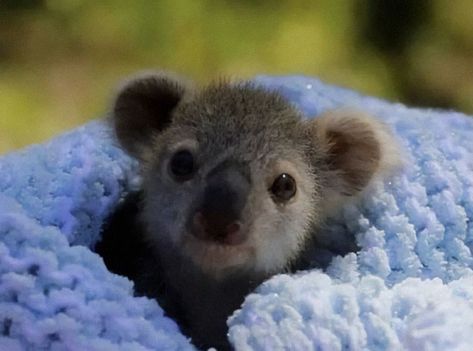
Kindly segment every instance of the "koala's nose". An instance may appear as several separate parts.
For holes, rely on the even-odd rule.
[[[219,220],[215,221],[203,215],[202,212],[197,212],[193,218],[193,228],[192,233],[200,239],[207,240],[229,245],[237,245],[243,242],[246,238],[246,233],[242,230],[240,222],[236,221],[227,224],[226,221]]]
[[[236,164],[225,164],[215,169],[208,175],[205,190],[204,188],[203,195],[191,222],[191,230],[194,235],[200,239],[209,240],[231,245],[235,245],[243,242],[246,238],[246,232],[241,219],[241,215],[246,203],[250,187],[250,182],[247,169],[243,166]]]

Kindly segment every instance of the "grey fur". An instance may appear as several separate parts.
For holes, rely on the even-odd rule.
[[[197,91],[167,73],[156,73],[133,80],[123,86],[115,101],[113,119],[118,139],[124,148],[141,160],[144,197],[141,218],[145,226],[146,239],[162,266],[163,280],[184,312],[189,334],[198,345],[229,348],[226,338],[226,319],[238,307],[249,292],[271,275],[288,270],[292,262],[297,260],[324,220],[340,207],[343,201],[360,193],[374,177],[390,164],[385,160],[396,159],[396,148],[382,125],[375,120],[350,112],[303,122],[301,113],[276,92],[270,92],[249,82],[217,82]],[[192,235],[192,220],[201,205],[203,193],[213,181],[209,175],[226,168],[226,163],[232,164],[241,174],[228,179],[248,179],[245,189],[244,204],[235,219],[248,236],[242,244],[226,245],[216,241],[199,239]],[[169,171],[169,162],[175,151],[189,149],[195,156],[197,171],[189,181],[175,182]],[[297,188],[295,196],[286,203],[276,202],[268,190],[276,177],[282,173],[288,173],[296,180]],[[242,185],[226,181],[230,189],[242,189]],[[222,212],[231,206],[222,198]]]

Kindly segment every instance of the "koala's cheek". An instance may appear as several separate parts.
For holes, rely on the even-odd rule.
[[[283,263],[284,260],[282,256],[284,255],[281,244],[284,246],[284,240],[281,236],[280,225],[278,222],[270,220],[258,220],[254,222],[250,238],[250,245],[255,248],[255,254],[252,269],[257,272],[268,273],[272,272],[274,269],[279,270]]]
[[[148,232],[158,243],[163,240],[178,245],[182,239],[182,234],[185,221],[185,215],[183,205],[179,201],[171,200],[172,197],[163,192],[158,196],[148,199],[145,204],[145,209],[144,213],[145,217],[144,221],[148,227]]]
[[[254,245],[257,249],[257,259],[255,265],[255,270],[270,273],[276,273],[286,268],[299,254],[304,245],[309,233],[311,219],[309,211],[305,210],[307,206],[299,206],[296,204],[286,208],[282,211],[274,212],[267,214],[265,221],[259,220],[255,223],[254,229],[255,241]]]

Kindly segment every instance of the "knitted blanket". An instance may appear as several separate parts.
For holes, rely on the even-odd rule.
[[[346,106],[366,111],[390,124],[403,151],[405,166],[401,173],[384,182],[377,181],[358,204],[348,204],[339,217],[330,222],[326,233],[356,239],[359,251],[331,258],[326,269],[311,269],[291,275],[277,275],[261,285],[229,319],[229,340],[239,350],[473,350],[473,119],[456,112],[411,108],[365,96],[306,77],[257,77],[257,81],[271,89],[278,89],[309,117],[328,109]],[[106,122],[99,119],[42,145],[35,146],[0,157],[0,350],[193,350],[193,345],[180,332],[175,323],[165,316],[156,301],[133,296],[133,285],[127,279],[108,272],[101,258],[90,250],[99,239],[101,225],[124,195],[139,186],[136,164],[119,149]]]

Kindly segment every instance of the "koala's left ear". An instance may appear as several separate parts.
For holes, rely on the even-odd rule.
[[[325,114],[308,122],[310,137],[315,147],[321,151],[323,166],[326,170],[323,176],[323,194],[327,203],[337,203],[347,197],[356,195],[364,189],[375,176],[384,174],[400,164],[399,149],[388,129],[384,124],[374,118],[355,111],[347,110],[336,110]]]
[[[144,73],[135,77],[124,84],[119,91],[113,105],[112,115],[113,125],[118,139],[123,148],[135,157],[140,158],[151,143],[152,136],[157,133],[161,132],[171,124],[174,110],[183,99],[192,90],[189,82],[171,73],[163,72],[157,72],[155,73]]]

